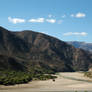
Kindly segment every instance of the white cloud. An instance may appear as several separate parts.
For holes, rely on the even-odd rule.
[[[29,22],[36,23],[36,22],[41,23],[45,22],[44,21],[44,18],[38,18],[36,19],[30,19]]]
[[[86,15],[85,13],[80,13],[80,12],[76,14],[71,14],[71,17],[79,18],[83,18],[87,16]]]
[[[55,23],[57,21],[54,19],[46,19],[47,22],[51,23]]]
[[[63,34],[65,36],[85,36],[89,33],[83,32],[68,32]]]
[[[64,18],[67,16],[65,14],[62,16],[60,17]]]
[[[12,24],[23,23],[25,22],[25,19],[15,18],[8,17],[9,22],[14,23]]]
[[[86,14],[82,13],[77,13],[76,16],[78,18],[82,18],[86,16]]]

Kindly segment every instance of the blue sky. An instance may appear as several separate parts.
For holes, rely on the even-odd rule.
[[[2,26],[10,30],[17,31],[26,30],[31,30],[48,34],[49,35],[56,37],[64,41],[79,41],[92,42],[92,22],[92,0],[0,0],[0,26]]]

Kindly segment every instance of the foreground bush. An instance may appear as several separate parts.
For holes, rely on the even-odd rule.
[[[23,83],[26,83],[32,80],[32,76],[30,74],[22,72],[17,72],[13,71],[11,72],[2,72],[0,78],[0,84],[7,85],[11,85]]]
[[[53,76],[49,74],[48,75],[40,74],[37,73],[37,74],[30,73],[22,72],[10,71],[12,72],[7,71],[3,71],[1,72],[0,73],[0,84],[5,85],[13,85],[17,84],[28,83],[28,82],[33,80],[31,79],[44,80],[56,78],[56,76]]]

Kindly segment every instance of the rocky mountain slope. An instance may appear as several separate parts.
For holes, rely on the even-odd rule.
[[[23,31],[19,32],[17,32],[9,31],[2,27],[0,27],[0,55],[1,55],[13,58],[14,60],[10,61],[13,62],[16,62],[14,61],[15,59],[17,63],[19,64],[17,65],[15,63],[11,66],[13,67],[16,67],[21,64],[22,69],[26,70],[27,71],[32,71],[32,70],[40,72],[49,72],[53,71],[57,72],[64,71],[77,71],[84,70],[82,71],[89,70],[87,69],[91,66],[92,62],[91,54],[81,49],[76,48],[54,37],[49,36],[41,33],[35,32],[28,30]],[[10,66],[12,65],[9,63],[7,63],[7,57],[4,61],[4,62],[0,59],[0,63],[2,63],[6,64],[5,63],[9,66]],[[4,65],[3,67],[5,67]],[[19,70],[21,70],[20,68]],[[8,60],[9,61],[11,60]]]

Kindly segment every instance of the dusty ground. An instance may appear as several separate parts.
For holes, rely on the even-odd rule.
[[[42,91],[47,92],[51,91],[54,92],[61,91],[59,92],[64,92],[68,91],[73,92],[77,90],[79,92],[85,91],[87,90],[88,92],[92,92],[92,82],[91,82],[92,80],[83,76],[83,73],[77,72],[73,73],[61,73],[57,74],[58,77],[55,81],[54,83],[52,80],[42,81],[33,81],[27,84],[23,84],[12,86],[0,86],[0,92],[40,92]]]

